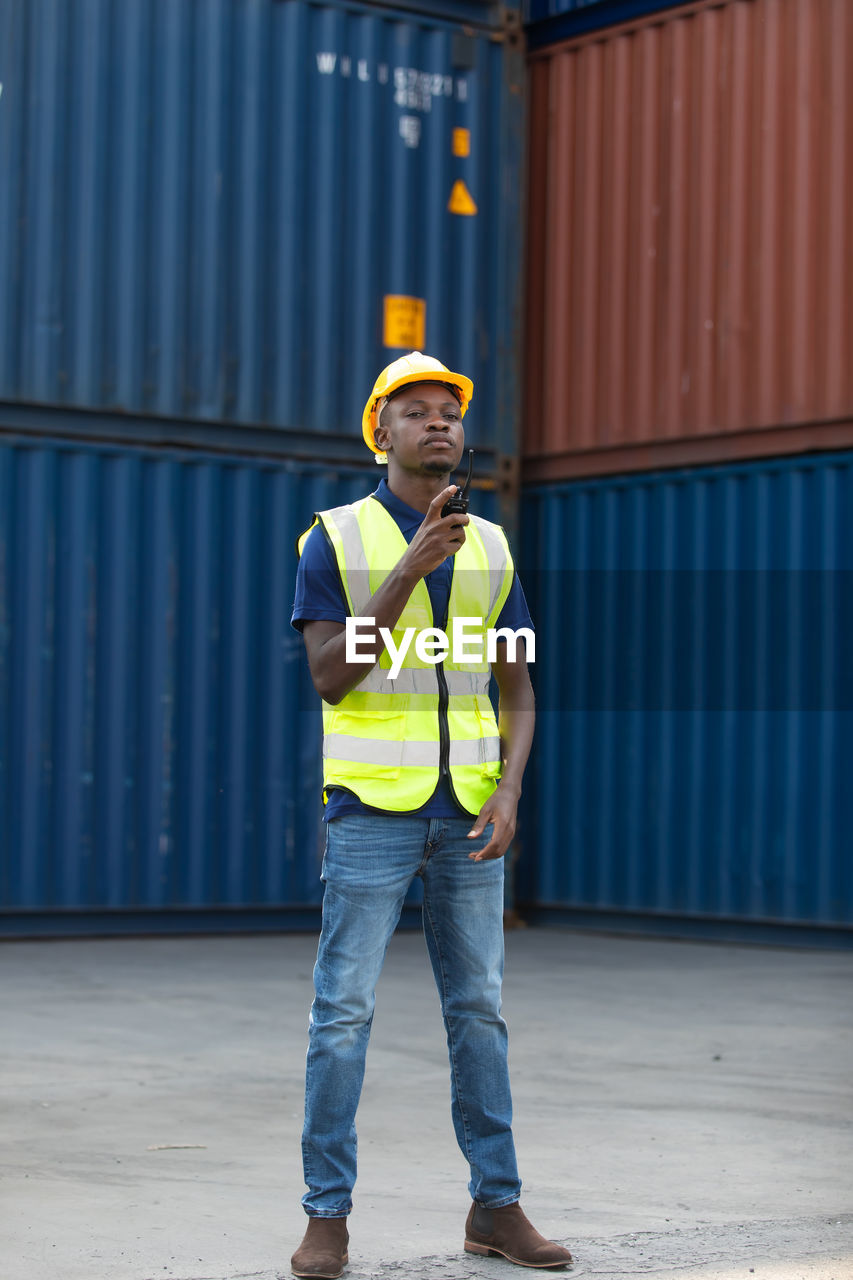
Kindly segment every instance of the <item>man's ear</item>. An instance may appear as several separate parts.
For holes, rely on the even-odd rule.
[[[374,433],[374,442],[382,451],[386,451],[387,446],[390,442],[390,434],[388,430],[384,425],[377,423]]]

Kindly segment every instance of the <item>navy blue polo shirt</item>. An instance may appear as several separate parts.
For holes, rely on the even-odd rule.
[[[292,626],[301,633],[305,622],[311,620],[328,620],[344,624],[349,614],[334,553],[322,528],[316,525],[306,540],[298,565]],[[425,516],[394,495],[383,478],[373,495],[394,518],[407,543],[411,542]],[[449,556],[436,570],[425,576],[435,625],[440,625],[447,613],[452,576],[453,556]],[[533,627],[521,584],[516,574],[496,625],[514,630]],[[442,778],[430,799],[416,812],[423,817],[457,817],[466,812],[454,800],[447,778]],[[334,787],[327,790],[328,801],[324,807],[324,820],[329,821],[348,813],[364,813],[377,812],[344,788]]]

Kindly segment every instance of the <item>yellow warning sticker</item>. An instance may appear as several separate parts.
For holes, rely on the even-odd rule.
[[[450,212],[459,215],[475,215],[478,211],[477,206],[466,186],[462,180],[458,179],[454,184],[450,195],[447,207]]]
[[[470,130],[466,128],[454,128],[452,132],[452,152],[454,156],[464,158],[470,156]]]
[[[402,295],[384,295],[383,346],[394,348],[406,348],[410,350],[423,350],[426,344],[425,331],[426,299]]]

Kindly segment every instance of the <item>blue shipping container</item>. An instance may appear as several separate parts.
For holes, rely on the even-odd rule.
[[[812,929],[811,938],[853,939],[853,789],[849,784],[853,745],[853,453],[536,487],[523,498],[525,584],[537,628],[537,738],[526,782],[518,898],[549,916],[620,928],[668,929],[717,936],[771,936],[778,925]]]
[[[315,511],[360,497],[377,483],[376,467],[358,470],[235,455],[59,442],[23,435],[0,440],[0,934],[22,935],[317,924],[321,844],[321,706],[310,682],[301,639],[290,626],[296,566],[295,540]],[[495,495],[477,492],[474,508],[493,519]]]
[[[527,31],[529,48],[533,49],[620,24],[645,18],[658,12],[685,4],[685,0],[524,0],[522,12]]]
[[[342,432],[357,427],[368,391],[380,369],[404,350],[421,346],[475,379],[481,442],[513,453],[517,430],[523,65],[518,12],[465,0],[436,7],[467,22],[367,5],[289,0],[5,0],[0,15],[0,400],[203,420],[269,424],[291,434]]]

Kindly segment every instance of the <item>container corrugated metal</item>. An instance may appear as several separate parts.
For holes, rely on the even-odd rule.
[[[28,439],[0,441],[0,933],[59,933],[83,926],[92,932],[163,928],[171,916],[189,928],[194,918],[216,928],[215,913],[265,913],[282,925],[320,902],[319,857],[322,849],[320,707],[308,675],[301,638],[289,627],[296,567],[295,538],[311,521],[313,511],[360,497],[376,484],[376,472],[291,462]],[[495,496],[478,493],[477,508],[491,517]]]
[[[853,748],[853,452],[535,487],[523,501],[525,586],[537,628],[537,736],[525,788],[519,898],[529,904],[572,909],[580,920],[609,916],[611,926],[638,916],[651,930],[677,919],[689,935],[705,923],[804,926],[853,939],[853,789],[848,785]]]
[[[594,30],[599,30],[683,4],[685,0],[525,0],[522,10],[524,23],[528,28],[528,47],[532,49],[546,43],[552,43]]]
[[[430,18],[450,21],[467,26],[473,25],[493,29],[500,29],[505,25],[507,8],[515,12],[516,6],[503,6],[496,0],[395,0],[390,4],[385,0],[365,0],[369,3],[404,11],[413,11]],[[278,3],[289,3],[293,0],[277,0]]]
[[[685,465],[853,446],[853,249],[849,213],[853,200],[853,7],[845,0],[736,0],[658,14],[656,19],[542,51],[531,58],[529,275],[524,476],[532,481],[673,465]]]
[[[0,17],[0,399],[201,420],[267,424],[302,432],[338,432],[358,425],[368,390],[382,366],[420,341],[416,320],[425,306],[425,347],[473,377],[485,440],[516,439],[518,394],[519,253],[524,70],[518,13],[501,9],[501,28],[490,27],[496,8],[475,3],[446,6],[483,20],[464,27],[432,16],[363,5],[244,0],[6,0]],[[447,207],[457,182],[463,183],[478,212],[457,214]],[[386,298],[410,299],[390,330],[384,324]]]

